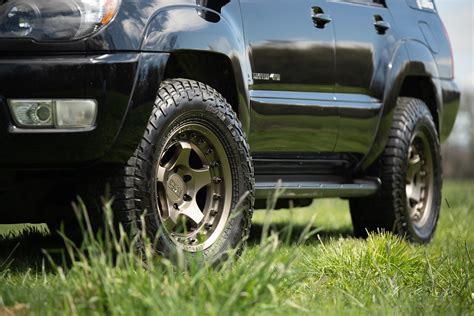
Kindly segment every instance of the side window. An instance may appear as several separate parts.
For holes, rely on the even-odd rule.
[[[435,5],[433,0],[407,0],[408,5],[414,9],[426,11],[431,12],[436,12],[435,9]]]

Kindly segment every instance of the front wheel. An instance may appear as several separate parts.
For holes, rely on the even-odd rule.
[[[350,200],[350,206],[355,235],[361,237],[366,237],[368,232],[384,230],[393,232],[405,237],[414,242],[427,243],[431,241],[436,228],[441,206],[442,176],[440,145],[436,127],[430,112],[426,104],[420,100],[411,98],[399,98],[390,133],[389,140],[376,168],[376,172],[382,179],[382,189],[376,196]]]
[[[114,190],[116,199],[113,206],[116,219],[132,233],[145,227],[148,236],[156,245],[157,251],[171,259],[179,251],[194,257],[198,256],[209,262],[219,261],[225,258],[229,250],[236,248],[240,252],[249,233],[254,199],[254,174],[248,144],[240,123],[231,107],[217,91],[199,82],[181,79],[164,81],[159,90],[155,108],[151,116],[143,138],[134,155],[123,170],[123,174],[116,176],[114,183],[121,183],[123,187]],[[140,222],[140,214],[143,210],[145,222]]]

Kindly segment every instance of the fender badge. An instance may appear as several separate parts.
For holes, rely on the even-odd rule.
[[[280,74],[276,74],[260,73],[253,73],[253,79],[256,80],[274,81],[280,81],[281,77]]]

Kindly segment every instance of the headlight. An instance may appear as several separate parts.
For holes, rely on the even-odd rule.
[[[0,6],[0,38],[28,38],[40,41],[53,41],[76,40],[90,35],[94,33],[111,22],[117,13],[119,6],[119,0],[5,0]]]

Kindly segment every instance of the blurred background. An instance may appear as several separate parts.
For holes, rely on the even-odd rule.
[[[456,121],[455,127],[447,142],[443,145],[444,171],[445,177],[450,178],[474,178],[474,21],[474,0],[436,0],[437,8],[442,19],[450,36],[454,56],[455,66],[455,78],[462,92],[461,108]]]

